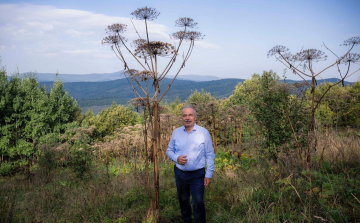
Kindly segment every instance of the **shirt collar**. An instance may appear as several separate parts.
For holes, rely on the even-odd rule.
[[[197,129],[197,125],[196,122],[191,132],[194,131],[198,130]],[[184,125],[183,127],[183,131],[186,131],[186,129]]]

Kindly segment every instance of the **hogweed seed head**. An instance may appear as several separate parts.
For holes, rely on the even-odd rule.
[[[357,45],[360,44],[360,37],[352,37],[345,41],[344,42],[342,45],[347,46]]]
[[[289,49],[287,47],[280,45],[278,45],[274,47],[268,52],[267,57],[274,56],[276,54],[281,54],[289,52]]]
[[[130,70],[126,70],[123,74],[125,75],[123,76],[130,77],[132,78],[132,77],[137,75],[138,71],[139,70],[133,69],[128,69]]]
[[[186,17],[182,17],[175,21],[175,25],[179,27],[184,27],[195,28],[197,25],[196,21],[195,23],[193,19]]]
[[[347,64],[350,63],[355,63],[360,61],[360,54],[354,53],[348,53],[346,57],[342,59],[341,63]]]
[[[145,7],[141,8],[139,8],[133,12],[132,11],[131,15],[140,20],[148,20],[150,21],[155,19],[159,16],[160,12],[157,12],[155,8]]]
[[[201,32],[192,31],[188,31],[187,33],[186,31],[185,39],[189,41],[194,41],[201,40],[205,37],[204,36]]]
[[[179,39],[180,40],[185,38],[186,34],[186,32],[184,31],[180,31],[173,33],[171,36],[175,39]]]
[[[315,49],[305,49],[307,50],[302,50],[302,51],[294,55],[294,57],[293,57],[295,61],[302,61],[307,62],[311,61],[316,62],[327,59],[327,55],[325,55],[325,53],[319,50]]]
[[[127,27],[127,25],[123,24],[112,24],[114,25],[109,25],[106,30],[106,33],[111,34],[117,34],[124,33],[126,31]]]
[[[153,56],[169,56],[175,53],[175,48],[172,44],[166,43],[159,41],[152,41],[148,44],[146,41],[142,43],[142,41],[140,41],[136,43],[133,44],[138,44],[136,49],[135,50],[135,55],[141,57],[143,57],[142,56],[147,58],[150,56],[149,49],[150,49],[152,57]]]
[[[130,100],[130,103],[135,106],[138,107],[143,107],[147,106],[151,103],[151,99],[144,97],[138,97],[140,98],[135,98]]]
[[[101,45],[121,45],[123,40],[125,42],[128,40],[124,37],[119,35],[110,35],[104,38],[103,39],[101,43],[103,44]]]
[[[146,81],[152,79],[153,79],[154,75],[155,77],[154,72],[150,71],[143,71],[136,73],[136,75],[132,78],[136,78],[141,81]]]

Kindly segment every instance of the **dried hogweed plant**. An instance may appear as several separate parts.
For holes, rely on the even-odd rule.
[[[351,64],[358,64],[360,57],[360,55],[355,53],[351,53],[354,47],[360,44],[360,37],[352,37],[345,41],[342,45],[348,47],[347,51],[341,56],[337,55],[323,43],[323,46],[337,58],[332,62],[319,71],[315,71],[313,66],[316,62],[328,60],[327,55],[322,51],[315,49],[310,49],[302,50],[295,54],[291,54],[287,47],[279,45],[272,48],[267,55],[269,57],[273,56],[295,74],[302,78],[304,82],[311,91],[311,103],[310,108],[311,120],[309,128],[308,144],[307,148],[300,148],[303,154],[309,167],[312,155],[316,149],[317,141],[316,137],[315,124],[316,124],[315,115],[316,110],[324,97],[332,87],[341,83],[344,85],[344,80],[360,70],[360,68],[350,71]],[[323,79],[323,75],[326,71],[336,66],[340,78],[337,82],[329,84],[326,90],[317,99],[315,96],[316,87],[318,78]],[[340,67],[341,63],[347,66],[345,69]],[[299,157],[302,158],[301,152]],[[346,70],[343,74],[342,70]]]
[[[148,21],[154,21],[160,14],[156,9],[149,7],[142,7],[132,12],[131,15],[136,19],[144,21],[146,37],[142,39],[134,25],[135,30],[140,39],[133,40],[129,45],[127,39],[123,36],[127,29],[127,25],[123,24],[114,24],[107,27],[106,32],[109,35],[103,39],[102,44],[106,45],[110,45],[117,58],[124,64],[124,73],[135,94],[135,100],[131,101],[142,108],[144,111],[145,119],[150,121],[145,128],[152,129],[150,146],[154,165],[154,195],[155,193],[153,208],[155,221],[159,222],[160,217],[159,202],[159,168],[158,151],[160,151],[160,113],[159,104],[171,87],[174,81],[184,67],[192,52],[196,41],[203,39],[203,35],[199,32],[189,31],[188,28],[194,28],[198,25],[193,19],[185,17],[179,19],[175,21],[175,25],[184,29],[171,35],[172,39],[177,41],[176,46],[166,42],[150,40]],[[173,67],[178,59],[180,47],[184,41],[190,42],[188,49],[180,61],[180,65],[175,74],[171,82],[162,93],[160,88],[164,82],[165,78]],[[160,58],[164,58],[168,60],[164,69],[158,68],[158,62]],[[128,54],[138,65],[139,69],[135,69],[128,64]],[[149,91],[151,86],[154,91]],[[145,136],[145,144],[147,140]]]

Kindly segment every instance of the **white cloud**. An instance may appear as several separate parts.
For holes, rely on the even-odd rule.
[[[109,54],[113,53],[108,48],[101,45],[102,38],[106,36],[105,28],[109,25],[116,23],[122,23],[128,25],[126,36],[130,41],[138,37],[129,18],[123,17],[116,17],[85,11],[69,9],[61,9],[51,6],[43,6],[28,4],[0,4],[0,41],[3,45],[0,49],[2,53],[6,50],[5,46],[19,46],[16,50],[29,55],[43,55],[47,57],[55,57],[65,53],[75,55],[88,56],[87,53],[96,51],[101,55],[109,56],[101,52],[106,50]],[[150,37],[164,41],[168,36],[166,27],[160,24],[149,22]],[[142,36],[146,36],[144,32],[138,28],[143,26],[143,21],[133,20],[135,25]]]
[[[54,29],[54,26],[52,24],[43,22],[35,21],[31,22],[27,22],[27,25],[31,28],[33,28],[41,30],[49,31]]]
[[[131,18],[110,16],[91,12],[71,9],[61,9],[51,6],[44,6],[28,4],[0,4],[0,51],[4,59],[3,63],[10,67],[19,67],[21,71],[36,70],[43,72],[49,72],[61,68],[61,73],[85,73],[89,70],[93,70],[93,72],[102,72],[103,67],[116,67],[123,68],[118,61],[115,66],[110,64],[118,60],[108,46],[101,46],[101,40],[107,35],[105,29],[110,25],[117,23],[127,24],[127,30],[124,35],[130,42],[139,38],[130,19]],[[164,25],[155,23],[150,21],[148,24],[150,32],[149,35],[151,40],[157,40],[167,42],[173,42],[168,35],[173,31]],[[142,38],[146,37],[144,26],[144,21],[137,20],[133,20],[134,25]],[[196,42],[196,48],[209,49],[219,49],[220,47],[207,42]],[[125,50],[124,53],[125,58],[132,58]]]
[[[71,29],[72,30],[67,30],[64,32],[72,37],[88,36],[94,34],[94,33],[90,31],[91,32],[83,32]]]
[[[221,47],[204,41],[198,41],[200,42],[195,42],[195,47],[198,47],[204,49],[212,49],[210,50],[220,49]]]

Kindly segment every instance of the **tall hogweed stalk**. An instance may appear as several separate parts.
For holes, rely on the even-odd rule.
[[[108,26],[106,30],[108,35],[102,41],[102,45],[110,45],[112,50],[116,56],[124,65],[124,74],[132,88],[135,96],[133,103],[140,107],[148,109],[149,119],[149,124],[152,130],[151,137],[151,145],[154,164],[154,171],[153,175],[154,181],[154,203],[152,204],[153,218],[156,222],[160,222],[159,191],[159,167],[158,152],[160,149],[160,117],[159,104],[170,89],[174,81],[184,67],[190,57],[194,47],[195,41],[202,40],[204,36],[201,32],[193,31],[188,30],[197,26],[197,24],[193,19],[186,17],[179,18],[175,21],[175,25],[183,29],[170,35],[171,38],[178,42],[175,46],[169,43],[151,40],[149,36],[149,26],[148,22],[156,19],[160,14],[155,8],[145,7],[136,9],[130,15],[139,20],[143,20],[145,24],[145,31],[146,35],[143,39],[134,26],[136,32],[139,38],[132,41],[132,44],[128,44],[128,40],[124,35],[127,29],[127,24],[113,24]],[[183,53],[179,68],[175,72],[173,79],[161,95],[160,88],[164,82],[165,78],[173,67],[178,59],[180,48],[185,41],[189,42],[188,49]],[[164,69],[160,69],[158,65],[159,58],[168,58],[168,62]],[[138,65],[139,69],[132,67],[128,61],[129,55]],[[150,87],[153,87],[154,93],[150,94]],[[147,146],[147,142],[145,142],[145,146]]]
[[[336,59],[322,69],[316,71],[313,66],[317,62],[324,61],[328,59],[327,55],[322,51],[315,49],[302,49],[299,53],[292,54],[287,47],[280,45],[273,47],[267,54],[268,57],[274,56],[276,60],[280,62],[295,74],[301,77],[310,90],[311,94],[310,111],[310,121],[308,143],[306,148],[298,148],[302,151],[298,156],[302,159],[302,154],[303,154],[308,167],[311,163],[312,154],[316,151],[317,144],[316,129],[316,120],[315,113],[324,97],[329,91],[333,87],[341,83],[343,86],[345,80],[360,70],[360,68],[350,69],[352,65],[357,64],[358,66],[360,59],[360,54],[351,53],[355,46],[360,45],[360,37],[352,37],[345,41],[342,45],[348,47],[347,51],[342,55],[339,56],[336,54],[323,43],[324,47],[332,54],[334,55]],[[327,85],[327,89],[323,91],[319,97],[315,97],[316,93],[317,80],[323,79],[325,72],[334,67],[336,67],[340,79],[336,82]],[[296,140],[296,134],[294,135]]]

